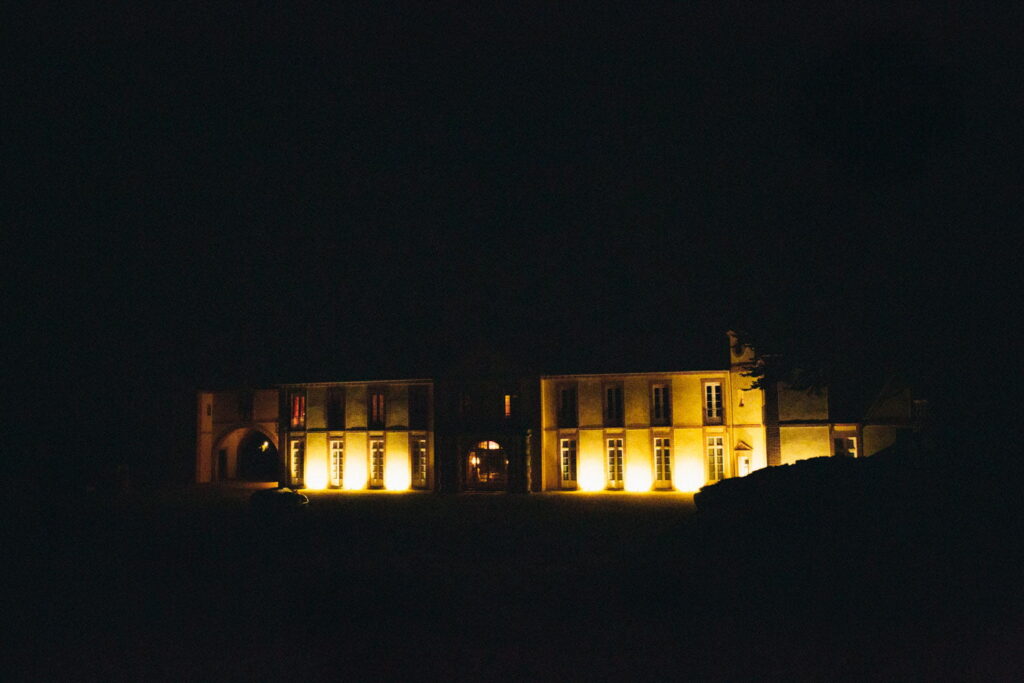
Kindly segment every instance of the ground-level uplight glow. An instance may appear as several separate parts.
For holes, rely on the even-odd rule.
[[[411,476],[409,464],[404,458],[398,458],[397,461],[387,461],[385,469],[384,485],[387,490],[409,490],[411,482]]]
[[[605,489],[605,480],[600,461],[586,460],[580,463],[580,468],[578,475],[577,484],[580,491],[599,491]]]
[[[326,489],[328,484],[328,476],[326,464],[318,461],[313,461],[307,463],[303,484],[304,488],[316,490]]]
[[[347,490],[360,490],[365,488],[368,480],[368,473],[367,464],[365,458],[346,458],[343,479],[343,487]]]
[[[675,463],[674,484],[675,489],[682,492],[693,492],[697,491],[704,485],[706,476],[703,465],[700,461],[692,460],[683,460]]]
[[[643,492],[650,491],[652,487],[653,481],[652,475],[649,467],[636,464],[632,464],[627,467],[624,485],[627,492]]]

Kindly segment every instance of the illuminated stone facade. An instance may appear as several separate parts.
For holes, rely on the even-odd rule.
[[[751,388],[754,380],[744,375],[755,358],[752,349],[738,350],[730,343],[730,366],[721,369],[634,373],[515,376],[492,370],[464,370],[442,379],[286,384],[256,391],[200,392],[198,398],[197,482],[260,478],[299,488],[348,490],[421,491],[693,491],[710,482],[748,474],[761,468],[819,456],[844,455],[859,457],[872,454],[893,443],[898,432],[915,426],[915,404],[907,389],[885,386],[859,420],[838,421],[831,409],[829,391],[796,391],[781,385],[772,391]]]

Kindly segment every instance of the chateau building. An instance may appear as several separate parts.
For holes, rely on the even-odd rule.
[[[744,476],[757,469],[818,456],[866,457],[890,445],[900,431],[916,427],[925,403],[913,400],[908,389],[888,384],[865,409],[834,398],[831,389],[797,390],[780,385],[764,390],[745,374],[756,357],[752,348],[737,348],[730,334],[730,363],[721,369],[634,373],[522,376],[503,372],[498,364],[465,367],[444,378],[288,384],[251,391],[202,391],[198,393],[196,476],[198,483],[238,479],[273,481],[295,488],[400,491],[692,491],[723,478]]]

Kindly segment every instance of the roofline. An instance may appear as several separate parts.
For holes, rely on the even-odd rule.
[[[715,373],[729,373],[730,369],[716,369],[712,370],[678,370],[655,372],[630,372],[608,373],[587,373],[573,374],[543,375],[539,376],[541,380],[550,379],[567,379],[590,378],[615,377],[661,377],[669,375],[697,375]]]
[[[246,391],[261,391],[278,390],[284,388],[309,387],[325,387],[341,385],[371,385],[394,384],[423,383],[432,383],[436,380],[429,378],[412,378],[410,379],[388,379],[366,380],[327,381],[290,383],[278,383],[267,386],[257,387],[234,387],[215,389],[201,388],[196,390],[196,393],[214,393]]]
[[[326,381],[291,383],[281,383],[274,386],[281,388],[308,387],[324,387],[342,385],[369,385],[392,384],[423,383],[432,383],[436,380],[432,378],[409,378],[407,379],[385,379],[363,380]]]

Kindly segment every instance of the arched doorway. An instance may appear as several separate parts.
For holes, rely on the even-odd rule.
[[[261,427],[250,425],[240,425],[224,433],[216,442],[214,448],[213,481],[277,482],[279,478],[280,466],[275,440],[271,435]]]
[[[251,430],[243,437],[238,446],[238,463],[237,478],[246,481],[262,482],[278,480],[278,453],[272,442],[259,431]]]
[[[464,461],[465,487],[469,490],[506,490],[508,486],[508,468],[509,462],[508,455],[498,442],[490,440],[485,440],[474,444],[468,452]]]

